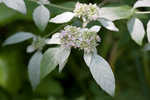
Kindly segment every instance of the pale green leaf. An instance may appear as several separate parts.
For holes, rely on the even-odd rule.
[[[137,18],[131,18],[133,19],[129,20],[128,24],[127,24],[129,32],[130,32],[131,37],[137,44],[142,45],[143,39],[144,39],[145,31],[143,23]]]
[[[147,35],[148,41],[150,44],[150,20],[147,25]]]
[[[64,23],[66,23],[72,20],[74,16],[74,13],[70,12],[65,12],[63,13],[59,15],[58,15],[50,20],[50,22],[59,24]]]
[[[19,32],[15,34],[9,37],[9,38],[4,41],[3,45],[9,45],[19,43],[34,37],[35,36],[31,33],[27,32]]]
[[[104,27],[109,30],[114,31],[119,31],[119,30],[112,21],[107,19],[101,18],[98,19],[98,20],[102,25]]]
[[[110,66],[107,61],[102,58],[101,56],[97,55],[97,53],[92,53],[94,54],[88,54],[84,55],[84,59],[89,68],[91,72],[93,77],[101,88],[109,94],[109,95],[114,96],[115,88],[115,79],[112,71]]]
[[[104,18],[108,19],[112,21],[123,19],[126,19],[130,17],[133,13],[132,7],[131,9],[129,6],[123,5],[121,6],[114,6],[102,7],[100,10],[100,18]]]
[[[139,0],[134,4],[134,8],[145,7],[150,7],[150,1],[148,0]]]
[[[41,64],[41,79],[42,79],[54,70],[58,64],[61,65],[62,68],[59,69],[62,70],[64,66],[64,64],[68,57],[69,57],[70,51],[67,50],[71,50],[60,46],[58,47],[50,48],[44,53],[43,58]]]
[[[60,49],[59,54],[57,59],[59,66],[59,71],[60,73],[63,69],[68,60],[68,58],[71,52],[71,48],[67,48],[62,46]]]
[[[38,85],[40,82],[40,65],[42,58],[43,55],[42,54],[40,51],[37,51],[31,58],[29,62],[28,69],[28,73],[31,84],[33,89],[35,89]]]
[[[50,12],[49,11],[45,6],[41,5],[39,6],[34,10],[33,15],[33,19],[37,27],[42,31],[44,31],[48,23],[50,16]]]
[[[3,0],[4,4],[10,8],[11,8],[20,12],[24,14],[26,14],[26,6],[24,0]]]

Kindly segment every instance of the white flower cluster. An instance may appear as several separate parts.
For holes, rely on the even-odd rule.
[[[89,52],[94,51],[96,47],[98,44],[99,41],[100,43],[100,38],[97,34],[100,29],[100,27],[98,26],[94,26],[91,28],[90,29],[86,28],[82,28],[74,26],[71,26],[69,25],[65,27],[64,30],[63,30],[59,33],[54,34],[51,39],[46,42],[49,44],[60,44],[65,47],[68,48],[72,48],[70,47],[76,48],[80,48],[78,49],[85,50],[87,52]]]
[[[96,21],[100,22],[102,26],[109,30],[114,31],[119,31],[119,30],[112,21],[106,18],[101,15],[101,8],[100,8],[95,4],[93,4],[89,3],[91,4],[79,3],[79,1],[76,5],[74,10],[72,11],[74,12],[65,12],[56,16],[56,17],[50,19],[50,22],[58,24],[66,23],[70,21],[75,17],[79,18],[81,19],[83,23],[82,27],[86,27],[88,23],[92,21]]]
[[[97,20],[98,16],[99,18],[99,13],[100,9],[95,3],[94,5],[90,3],[91,4],[78,3],[80,2],[78,2],[75,7],[74,11],[73,11],[76,17],[84,19],[82,20],[84,21],[88,21]]]

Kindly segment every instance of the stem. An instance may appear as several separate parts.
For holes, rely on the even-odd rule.
[[[74,8],[69,8],[61,6],[54,4],[51,3],[47,5],[49,5],[49,6],[61,9],[72,11],[73,9]]]
[[[66,24],[62,24],[64,25],[61,25],[55,29],[55,30],[44,36],[46,38],[50,36],[52,34],[56,32],[60,29],[64,27],[65,25],[66,27]]]
[[[140,12],[142,11],[137,11],[136,14],[150,14],[150,11]]]

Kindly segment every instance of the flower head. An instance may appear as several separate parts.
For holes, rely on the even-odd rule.
[[[90,4],[92,3],[88,4],[84,4],[83,2],[83,4],[78,2],[75,7],[74,11],[72,12],[74,12],[76,17],[81,18],[85,21],[88,21],[97,20],[97,19],[99,16],[99,12],[100,8],[95,4]]]
[[[50,44],[57,43],[53,41],[58,41],[60,42],[56,44],[60,44],[65,47],[69,48],[74,47],[72,48],[76,48],[87,51],[88,52],[93,51],[96,47],[98,44],[99,41],[100,43],[100,38],[97,34],[97,33],[100,29],[100,27],[99,26],[95,26],[89,29],[87,28],[82,28],[74,26],[71,26],[69,25],[65,27],[64,30],[63,30],[59,33],[54,34],[50,40],[49,39],[48,44]]]

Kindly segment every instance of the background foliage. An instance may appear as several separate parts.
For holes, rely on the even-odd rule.
[[[103,40],[98,48],[98,52],[110,63],[114,72],[116,79],[116,85],[117,87],[116,92],[116,96],[112,98],[101,90],[92,77],[87,67],[82,58],[83,53],[79,51],[73,50],[71,55],[65,68],[62,73],[58,73],[58,69],[53,72],[48,76],[42,82],[35,91],[32,91],[31,85],[28,78],[27,71],[27,67],[28,61],[31,55],[26,54],[26,47],[28,44],[28,42],[6,47],[0,47],[0,100],[114,100],[150,100],[150,70],[149,65],[150,53],[142,51],[142,47],[138,46],[131,38],[129,35],[126,24],[127,20],[121,20],[116,22],[116,26],[121,30],[118,32],[113,32],[103,29],[100,33],[101,38]],[[27,1],[28,12],[27,16],[22,15],[15,11],[6,7],[6,6],[0,3],[0,44],[9,36],[16,32],[21,31],[25,31],[34,33],[42,36],[56,29],[60,25],[55,25],[50,23],[44,32],[40,32],[35,25],[32,19],[32,13],[33,9],[37,6],[35,3],[28,3]],[[51,0],[52,3],[64,6],[65,7],[74,8],[74,2],[77,0]],[[122,5],[126,4],[132,6],[136,0],[105,0],[109,2],[106,4],[115,4]],[[56,8],[52,6],[47,6],[51,12],[51,18],[65,10],[65,9]],[[80,2],[91,3],[101,3],[103,0],[79,0]],[[150,16],[140,16],[145,24],[145,26]]]

